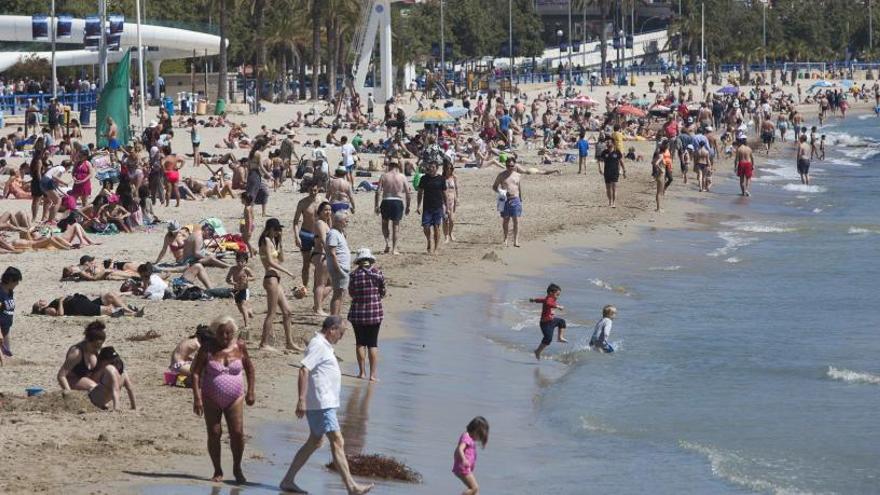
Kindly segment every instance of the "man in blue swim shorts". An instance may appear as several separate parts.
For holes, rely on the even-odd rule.
[[[344,450],[344,442],[336,414],[340,405],[341,373],[333,347],[343,336],[345,332],[344,320],[338,316],[330,316],[325,319],[319,332],[310,340],[298,374],[298,401],[295,413],[298,418],[306,417],[309,425],[310,435],[307,441],[297,452],[285,476],[279,485],[282,490],[298,493],[307,493],[296,485],[295,478],[312,454],[321,446],[324,435],[329,439],[334,463],[349,494],[363,494],[372,489],[373,485],[359,485],[352,479]]]
[[[317,218],[317,211],[323,199],[319,197],[320,189],[320,184],[313,182],[308,185],[307,196],[301,199],[297,204],[293,221],[293,228],[295,236],[295,243],[302,253],[302,265],[301,274],[304,286],[308,287],[311,267],[311,255],[315,242],[315,225]]]
[[[504,238],[503,242],[506,247],[508,245],[509,231],[509,227],[512,219],[513,229],[514,246],[519,247],[519,219],[522,215],[522,198],[521,175],[517,170],[516,156],[509,156],[505,164],[505,170],[498,175],[492,187],[498,196],[499,209],[502,220],[502,226]]]

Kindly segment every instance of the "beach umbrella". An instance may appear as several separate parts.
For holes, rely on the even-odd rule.
[[[639,118],[644,117],[648,114],[643,110],[631,105],[622,105],[616,108],[616,110],[619,114],[624,115],[628,115],[633,116]]]
[[[590,107],[594,106],[598,103],[586,96],[581,96],[577,98],[566,100],[564,104],[579,107]]]
[[[718,94],[733,95],[737,94],[739,93],[739,89],[737,87],[733,86],[727,86],[720,88],[717,92]]]
[[[651,100],[644,98],[639,98],[631,101],[630,103],[633,105],[641,107],[645,107],[651,104],[652,102]]]
[[[411,122],[429,124],[454,124],[456,119],[447,112],[443,110],[435,109],[430,109],[415,114],[410,120]]]
[[[461,118],[467,115],[469,109],[459,106],[453,106],[444,109],[448,114],[454,118]]]
[[[840,85],[845,88],[849,89],[854,85],[854,81],[852,80],[847,79],[840,81]]]
[[[671,111],[670,107],[658,104],[655,104],[649,108],[649,111],[654,112],[663,112],[667,113]]]

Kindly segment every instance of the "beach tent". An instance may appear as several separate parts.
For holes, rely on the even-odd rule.
[[[443,110],[435,109],[431,109],[416,113],[413,117],[409,120],[414,123],[435,124],[454,124],[456,119],[447,112]]]
[[[733,86],[727,86],[720,88],[717,92],[718,94],[733,95],[737,94],[739,93],[739,89],[737,87]]]

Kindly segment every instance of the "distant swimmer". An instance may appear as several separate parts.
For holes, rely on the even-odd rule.
[[[562,306],[557,303],[557,299],[561,294],[562,290],[558,285],[551,283],[547,289],[547,296],[542,298],[533,298],[528,301],[535,303],[542,303],[542,311],[539,325],[543,335],[542,341],[534,352],[536,359],[540,360],[542,352],[552,342],[554,330],[558,331],[558,341],[563,343],[567,342],[564,334],[566,327],[566,323],[564,319],[557,317],[552,313],[554,309],[565,310]]]
[[[603,309],[603,317],[596,325],[592,336],[589,343],[590,348],[597,351],[605,353],[611,353],[615,350],[608,341],[612,327],[613,321],[616,317],[617,313],[616,307],[612,305],[606,305]]]

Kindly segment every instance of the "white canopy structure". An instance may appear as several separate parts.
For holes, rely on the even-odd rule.
[[[153,63],[154,75],[158,76],[161,60],[187,58],[195,56],[215,55],[219,53],[220,36],[175,28],[141,24],[141,33],[142,43],[145,48],[145,60]],[[0,15],[0,41],[30,42],[46,40],[34,40],[32,33],[32,16]],[[99,55],[97,51],[81,49],[56,51],[56,66],[90,65],[99,63]],[[120,60],[128,48],[137,46],[137,25],[126,21],[121,34],[120,51],[108,52],[108,61],[113,62]],[[0,73],[19,62],[24,57],[35,57],[51,60],[51,51],[19,51],[15,52],[0,52]],[[70,38],[57,38],[56,44],[83,45],[85,20],[73,18]],[[133,57],[138,56],[135,50]]]

